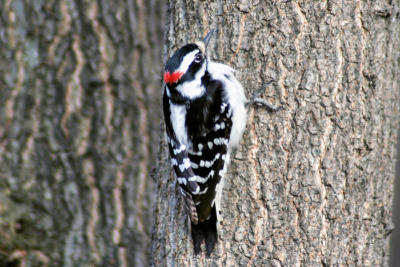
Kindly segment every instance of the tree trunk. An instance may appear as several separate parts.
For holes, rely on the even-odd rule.
[[[152,193],[155,184],[149,175],[157,154],[160,108],[160,66],[162,35],[162,19],[153,19],[163,17],[161,1],[120,1],[106,0],[88,1],[66,0],[40,1],[4,0],[0,5],[0,239],[0,266],[147,266],[150,250]]]
[[[212,257],[208,260],[204,255],[194,256],[188,221],[168,159],[164,143],[160,152],[156,207],[156,219],[152,250],[152,265],[158,266],[388,266],[389,236],[392,229],[391,216],[396,153],[396,140],[400,114],[400,71],[400,26],[399,1],[228,1],[169,1],[164,60],[178,47],[202,37],[209,29],[217,29],[208,51],[211,59],[227,63],[236,69],[238,78],[244,85],[248,98],[261,97],[284,108],[274,114],[259,108],[249,107],[247,127],[241,147],[234,153],[223,191],[222,202],[223,225],[219,231],[220,240]]]

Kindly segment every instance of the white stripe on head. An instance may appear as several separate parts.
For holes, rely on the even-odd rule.
[[[176,71],[183,72],[181,73],[185,73],[187,72],[190,65],[193,61],[196,55],[199,51],[200,50],[196,49],[195,50],[191,52],[184,56],[182,61],[179,67]]]

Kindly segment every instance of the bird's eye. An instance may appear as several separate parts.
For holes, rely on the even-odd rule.
[[[195,62],[197,62],[197,63],[201,61],[203,59],[203,55],[201,53],[197,53],[199,54],[196,54],[195,58]]]

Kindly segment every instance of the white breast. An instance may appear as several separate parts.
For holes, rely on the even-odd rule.
[[[187,131],[185,123],[186,119],[186,113],[187,113],[185,105],[176,105],[170,102],[171,122],[173,130],[177,139],[180,144],[183,144],[189,147],[189,141],[187,137]]]

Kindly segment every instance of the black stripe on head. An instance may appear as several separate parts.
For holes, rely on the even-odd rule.
[[[179,49],[174,53],[172,57],[169,58],[165,66],[165,71],[172,72],[173,72],[178,69],[185,55],[199,48],[196,44],[187,44]]]
[[[181,77],[180,82],[190,81],[195,79],[195,76],[196,74],[200,69],[205,62],[204,57],[203,60],[199,62],[197,62],[193,61],[189,67],[187,72]]]

